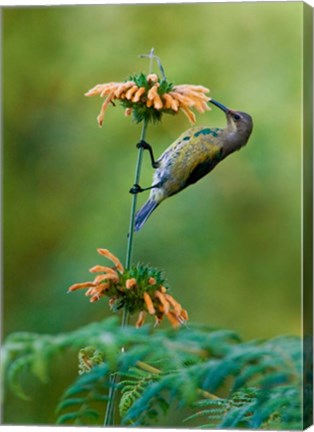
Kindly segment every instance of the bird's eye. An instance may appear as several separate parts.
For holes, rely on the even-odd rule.
[[[234,114],[234,118],[235,120],[239,120],[241,118],[239,114]]]

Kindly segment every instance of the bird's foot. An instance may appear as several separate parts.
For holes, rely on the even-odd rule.
[[[153,152],[152,146],[144,140],[142,140],[137,143],[136,147],[139,149],[141,148],[145,150],[148,150],[150,155],[152,167],[155,169],[159,167],[159,163],[156,161],[155,160]]]
[[[139,141],[136,145],[136,147],[139,148],[137,149],[142,148],[146,150],[150,150],[152,149],[151,145],[146,142],[145,140],[143,140]]]
[[[129,191],[129,193],[134,194],[136,194],[144,191],[145,190],[138,185],[139,184],[134,184]]]

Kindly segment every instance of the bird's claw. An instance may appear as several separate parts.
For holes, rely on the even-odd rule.
[[[141,148],[144,150],[148,150],[150,154],[152,167],[155,169],[159,167],[159,163],[155,161],[152,148],[150,144],[143,140],[142,140],[138,142],[136,146],[139,150]]]
[[[152,147],[146,142],[147,141],[142,140],[138,142],[136,146],[138,149],[142,148],[148,150]]]
[[[143,192],[143,190],[138,184],[134,184],[129,191],[132,194],[136,194],[142,192]]]

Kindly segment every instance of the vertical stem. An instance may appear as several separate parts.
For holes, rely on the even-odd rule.
[[[134,225],[135,219],[135,215],[137,200],[137,194],[134,194],[133,196],[131,208],[130,220],[128,238],[127,250],[125,267],[128,269],[131,264],[133,248]],[[143,149],[144,148],[140,147],[138,153],[137,164],[136,164],[134,184],[139,184],[143,153]],[[145,119],[143,123],[140,140],[145,140],[147,127],[147,120]]]
[[[114,412],[116,393],[117,389],[116,386],[118,382],[118,375],[113,373],[110,377],[109,384],[110,385],[106,413],[104,422],[104,426],[112,426],[114,423]],[[131,207],[129,229],[127,247],[125,268],[129,270],[132,260],[133,244],[134,228],[137,199],[137,194],[133,194]],[[143,154],[143,149],[141,146],[138,151],[137,163],[136,163],[134,184],[139,184],[140,178]],[[125,307],[123,311],[121,326],[124,327],[128,324],[129,314]],[[147,119],[144,119],[141,134],[140,140],[145,140],[148,122]],[[154,54],[154,48],[152,48],[149,55],[146,57],[150,58],[149,73],[152,73]],[[160,60],[159,65],[160,67]]]
[[[129,228],[128,237],[127,249],[126,256],[125,268],[128,269],[130,268],[132,260],[133,246],[134,230],[135,216],[137,201],[137,194],[133,194],[132,202],[131,207]],[[142,163],[143,153],[143,149],[141,146],[138,151],[138,155],[135,172],[134,184],[139,184],[140,180],[141,169]],[[128,324],[129,314],[128,312],[124,307],[123,312],[121,326],[123,327]],[[140,140],[145,140],[148,122],[144,118],[141,134]]]
[[[128,237],[125,268],[129,269],[132,261],[133,244],[134,228],[136,207],[137,201],[137,194],[133,194],[131,207],[129,228]],[[108,401],[104,423],[105,426],[112,426],[114,422],[114,411],[116,395],[116,387],[118,380],[117,374],[112,374],[110,377],[109,399]],[[141,169],[142,163],[143,153],[143,149],[141,146],[138,151],[137,163],[136,163],[134,184],[138,184],[140,180]],[[125,307],[123,311],[121,326],[123,327],[127,325],[129,318],[129,314]],[[143,123],[140,140],[145,140],[148,122],[144,119]]]
[[[106,408],[106,412],[104,422],[104,426],[113,426],[114,414],[114,409],[115,403],[116,393],[117,375],[113,373],[110,375],[109,382],[109,386],[108,403]]]

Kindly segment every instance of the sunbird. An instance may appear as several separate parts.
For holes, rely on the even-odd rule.
[[[151,190],[149,198],[140,210],[136,213],[134,230],[139,231],[143,226],[147,219],[163,200],[171,196],[176,194],[199,180],[214,169],[218,163],[219,163],[229,155],[243,147],[247,142],[251,134],[253,127],[253,121],[251,116],[246,113],[229,109],[218,101],[211,99],[210,102],[225,112],[227,123],[226,128],[192,127],[186,131],[164,151],[158,160],[155,160],[152,148],[147,142],[143,140],[138,143],[136,147],[148,150],[150,155],[152,166],[155,170],[153,178],[152,186],[145,188],[141,188],[137,183],[130,189],[130,193],[134,194],[148,190]]]

